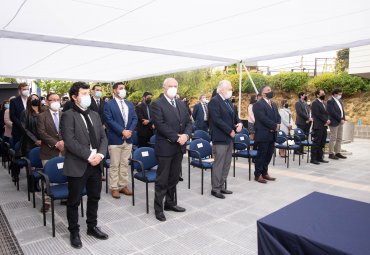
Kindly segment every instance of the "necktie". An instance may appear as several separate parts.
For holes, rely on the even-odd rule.
[[[96,103],[99,109],[100,106],[100,100],[98,100],[100,99],[96,100]]]
[[[233,111],[233,109],[229,103],[227,99],[224,101],[231,111],[232,113]]]
[[[176,106],[174,100],[171,100],[171,102],[172,106],[176,108]]]
[[[150,120],[150,116],[149,105],[147,105],[147,110],[148,120]]]
[[[56,129],[59,134],[59,123],[58,112],[54,112],[53,114],[53,118]]]
[[[202,103],[205,115],[205,120],[208,120],[208,108],[206,103]]]
[[[122,99],[121,101],[121,109],[122,115],[124,122],[124,128],[126,125],[126,117],[124,105],[124,101]]]

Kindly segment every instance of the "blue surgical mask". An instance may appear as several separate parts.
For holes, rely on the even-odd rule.
[[[95,96],[100,98],[101,96],[102,98],[102,92],[100,91],[96,91],[95,94]]]
[[[10,104],[8,103],[3,105],[5,106],[4,107],[7,109],[9,109]]]
[[[91,97],[88,95],[84,96],[82,96],[80,100],[80,106],[84,109],[86,110],[91,104]]]

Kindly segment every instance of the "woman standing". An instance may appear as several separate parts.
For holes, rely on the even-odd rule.
[[[10,100],[11,99],[4,101],[4,110],[5,108],[4,115],[4,130],[3,141],[5,142],[9,142],[11,137],[12,137],[11,132],[12,134],[12,126],[13,124],[10,118],[9,110]]]
[[[248,128],[249,136],[250,140],[254,140],[254,136],[255,132],[254,126],[255,120],[253,110],[253,105],[257,102],[256,95],[252,95],[250,99],[250,103],[248,107]]]
[[[287,100],[286,99],[282,101],[281,105],[282,107],[279,111],[279,113],[281,117],[281,123],[280,130],[284,131],[286,135],[290,136],[290,130],[292,130],[293,126],[294,123],[292,118],[292,114],[289,108],[289,104]],[[286,157],[286,150],[280,149],[279,153],[281,157]]]
[[[41,141],[39,138],[37,127],[37,117],[41,110],[41,106],[39,98],[36,94],[32,94],[32,95],[28,97],[26,110],[22,112],[21,119],[22,125],[24,132],[21,141],[21,149],[22,155],[27,156],[30,150],[37,146],[41,146]]]

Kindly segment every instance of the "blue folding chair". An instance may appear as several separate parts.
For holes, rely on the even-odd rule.
[[[295,130],[294,128],[295,141],[296,144],[302,146],[306,146],[308,148],[307,155],[307,164],[309,161],[310,152],[312,145],[313,147],[313,142],[308,140],[308,138],[305,134],[302,129],[298,128],[296,128]]]
[[[151,136],[149,142],[147,143],[151,146],[150,147],[154,148],[154,146],[156,142],[156,135],[152,135],[154,136]]]
[[[210,142],[211,140],[209,133],[205,132],[207,131],[200,130],[196,130],[193,135],[192,140],[200,139],[207,140],[205,141]]]
[[[68,199],[69,192],[68,189],[67,177],[63,173],[63,169],[64,157],[55,157],[47,161],[43,170],[38,172],[41,176],[42,200],[43,205],[45,202],[45,190],[46,188],[46,193],[51,199],[52,228],[52,236],[55,237],[55,219],[54,204],[54,200]],[[83,202],[83,195],[86,195],[86,190],[84,189],[81,195],[81,216],[84,217]],[[43,209],[43,223],[46,227],[46,213]]]
[[[190,189],[190,166],[196,167],[201,169],[201,193],[203,196],[204,171],[209,169],[211,170],[211,174],[212,176],[213,161],[214,160],[210,158],[212,155],[212,147],[209,142],[201,138],[194,140],[190,143],[188,151],[188,189]]]
[[[135,151],[139,146],[138,135],[136,129],[132,134],[132,151]]]
[[[237,134],[244,134],[248,136],[248,139],[249,137],[249,132],[247,128],[243,127],[239,133]],[[252,146],[254,145],[254,140],[251,140],[249,139],[249,145]]]
[[[28,156],[29,157],[25,159],[27,162],[27,169],[26,167],[27,175],[27,183],[28,197],[28,201],[30,201],[30,192],[32,189],[33,197],[33,208],[37,207],[36,206],[35,197],[35,189],[34,184],[39,180],[41,176],[40,177],[39,171],[43,169],[42,160],[41,162],[40,155],[40,147],[35,147],[29,152]]]
[[[135,201],[134,180],[136,179],[145,183],[146,185],[146,212],[149,213],[148,190],[148,183],[154,183],[156,179],[157,173],[157,165],[158,165],[154,150],[153,148],[149,147],[142,147],[135,150],[131,158],[129,159],[131,167],[132,185],[132,202],[135,207]]]
[[[287,151],[287,157],[285,157],[285,163],[287,163],[287,168],[289,168],[290,156],[290,151],[295,151],[300,149],[300,145],[294,144],[290,145],[288,141],[297,139],[300,140],[298,136],[293,136],[293,138],[289,136],[287,136],[285,132],[281,130],[279,130],[276,135],[275,144],[274,154],[273,161],[273,166],[275,163],[276,153],[276,149],[283,149]],[[301,162],[301,157],[299,157],[299,166]],[[295,154],[293,154],[293,162],[295,159]]]
[[[234,146],[233,150],[234,150],[232,155],[233,157],[233,175],[235,178],[235,164],[236,158],[240,157],[243,158],[248,158],[249,168],[249,180],[251,180],[251,159],[256,158],[257,156],[257,151],[255,150],[250,150],[250,141],[249,136],[245,134],[240,133],[235,136],[234,141]]]
[[[28,163],[25,158],[22,157],[20,150],[20,146],[21,146],[20,142],[17,142],[14,146],[9,149],[10,164],[9,169],[11,173],[12,179],[19,192],[19,177],[20,171],[22,168],[26,168],[28,165]]]

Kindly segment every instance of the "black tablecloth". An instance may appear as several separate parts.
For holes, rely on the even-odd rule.
[[[325,254],[352,254],[365,255],[370,254],[370,204],[321,193],[317,192],[313,192],[307,196],[257,221],[258,237],[258,255],[301,254],[310,254],[314,255]]]

